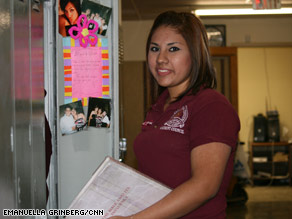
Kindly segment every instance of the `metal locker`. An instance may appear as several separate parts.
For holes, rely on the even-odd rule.
[[[12,1],[6,0],[0,3],[1,62],[1,90],[4,97],[1,101],[1,111],[2,115],[1,130],[1,155],[6,157],[0,161],[3,169],[0,176],[1,202],[1,208],[23,208],[27,209],[36,208],[42,209],[46,208],[45,153],[44,130],[43,126],[44,122],[44,108],[43,99],[44,91],[43,40],[43,10],[41,1],[35,7],[35,1],[25,0],[21,1],[17,0]],[[2,190],[7,195],[2,195]]]
[[[14,109],[12,95],[13,97],[12,78],[12,64],[11,41],[12,37],[11,32],[12,27],[11,24],[12,20],[11,9],[11,5],[8,0],[4,1],[0,1],[0,47],[0,64],[1,68],[0,73],[0,92],[2,95],[0,103],[0,112],[2,116],[0,126],[0,170],[0,212],[4,209],[14,208],[16,204],[16,196],[14,178],[14,171],[13,146],[13,133],[14,131],[12,122],[13,120],[13,113]]]

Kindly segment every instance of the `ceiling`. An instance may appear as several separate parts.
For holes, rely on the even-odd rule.
[[[155,18],[158,14],[164,11],[170,10],[181,11],[189,11],[197,9],[216,8],[252,8],[252,0],[121,0],[122,4],[122,20],[151,20]],[[292,0],[282,0],[281,3],[282,7],[292,7]]]

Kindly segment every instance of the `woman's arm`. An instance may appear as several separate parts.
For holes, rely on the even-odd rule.
[[[90,124],[90,122],[92,118],[92,116],[94,113],[94,111],[91,111],[88,121],[88,127]]]
[[[79,113],[78,116],[78,118],[82,118],[85,122],[86,120],[86,118],[84,114],[83,113]]]
[[[226,165],[231,151],[231,147],[225,144],[215,142],[202,145],[195,148],[191,151],[191,155],[192,177],[188,180],[176,188],[161,200],[151,206],[140,212],[127,218],[135,219],[137,218],[142,219],[161,218],[159,219],[168,218],[178,218],[196,209],[217,194],[224,174]],[[112,217],[112,219],[125,218],[123,217]]]

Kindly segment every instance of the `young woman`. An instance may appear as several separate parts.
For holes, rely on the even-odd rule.
[[[87,125],[86,123],[86,119],[85,115],[81,112],[78,112],[74,107],[71,112],[71,113],[73,117],[75,122],[76,130],[79,131],[83,130],[86,126]]]
[[[95,106],[94,110],[91,111],[88,121],[88,126],[94,126],[95,128],[96,124],[96,119],[99,109],[99,107]]]
[[[215,73],[211,61],[206,33],[203,25],[197,17],[190,13],[164,12],[156,18],[149,35],[146,49],[148,66],[152,75],[159,86],[165,88],[155,104],[150,109],[142,126],[142,131],[137,137],[134,143],[134,149],[138,162],[139,170],[145,174],[165,184],[173,189],[170,193],[161,200],[144,210],[128,217],[121,217],[117,216],[112,218],[150,219],[173,218],[196,218],[203,219],[208,218],[212,219],[225,218],[226,201],[225,197],[233,167],[233,163],[240,123],[236,112],[226,98],[215,90],[216,84]]]
[[[59,11],[59,33],[64,37],[69,36],[68,32],[71,27],[77,25],[77,20],[81,13],[80,0],[60,0],[59,5],[60,3],[60,9],[64,12],[61,15]]]
[[[100,127],[101,127],[102,123],[102,109],[96,106],[92,112],[91,112],[89,117],[88,124],[89,126]]]

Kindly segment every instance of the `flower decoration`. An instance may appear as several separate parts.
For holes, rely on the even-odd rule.
[[[80,45],[85,48],[87,47],[88,43],[93,46],[96,45],[97,41],[97,37],[94,33],[98,30],[98,23],[93,20],[87,20],[87,19],[86,15],[82,14],[83,15],[80,15],[77,21],[77,26],[74,26],[69,29],[69,35],[75,40],[79,38]],[[93,26],[94,27],[93,29],[89,29],[89,26]],[[74,36],[73,31],[77,32],[77,34],[75,34]],[[92,37],[91,39],[89,38]],[[93,41],[92,39],[93,37]]]

